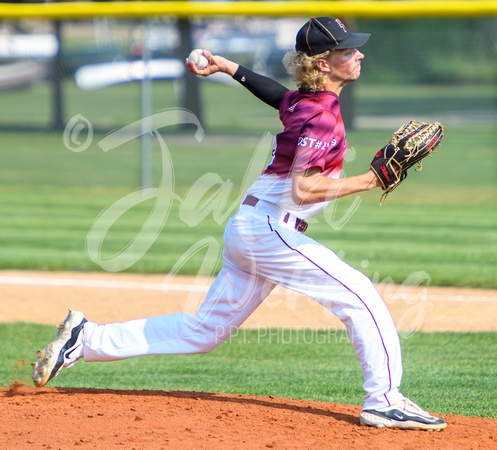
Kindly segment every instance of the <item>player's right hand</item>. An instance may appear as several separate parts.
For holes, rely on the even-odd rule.
[[[212,55],[209,51],[204,49],[202,54],[207,58],[209,62],[208,66],[203,69],[199,69],[193,62],[186,58],[185,62],[185,66],[188,71],[197,75],[205,77],[220,72],[233,76],[239,65],[221,56],[216,55]]]
[[[208,59],[209,63],[206,68],[201,69],[196,66],[195,63],[188,58],[186,58],[185,62],[185,66],[188,71],[197,75],[206,77],[210,75],[219,71],[219,68],[215,61],[214,56],[207,50],[203,50],[203,55]]]

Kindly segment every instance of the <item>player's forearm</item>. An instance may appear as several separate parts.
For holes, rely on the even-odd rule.
[[[230,76],[234,75],[238,69],[239,65],[236,63],[221,56],[217,55],[213,55],[207,50],[202,50],[202,54],[208,60],[208,64],[204,67],[200,68],[192,61],[188,58],[186,59],[185,64],[187,70],[195,74],[200,76],[207,77],[214,74],[219,72],[224,73]]]
[[[222,56],[216,55],[212,55],[208,50],[202,50],[202,54],[207,59],[208,63],[205,67],[199,68],[194,62],[187,58],[185,64],[187,70],[197,75],[205,77],[221,72],[227,74],[237,81],[262,101],[278,110],[281,101],[288,89],[274,80],[251,71],[228,59]]]
[[[329,201],[357,193],[370,190],[378,186],[378,179],[372,171],[361,175],[337,179],[331,179],[319,174],[311,176],[294,175],[292,195],[294,202],[301,205],[312,204],[322,202]]]
[[[272,79],[256,73],[242,66],[238,66],[233,78],[237,81],[254,95],[265,103],[274,108],[279,109],[281,101],[288,90],[287,88],[276,81]]]
[[[239,67],[239,64],[220,56],[215,56],[216,61],[219,68],[219,71],[224,73],[232,77],[235,74]]]

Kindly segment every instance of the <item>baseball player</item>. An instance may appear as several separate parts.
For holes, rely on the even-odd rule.
[[[238,211],[228,222],[224,235],[223,267],[195,315],[180,313],[104,325],[88,322],[81,312],[72,311],[60,326],[54,341],[38,354],[32,373],[35,386],[43,386],[63,369],[73,366],[81,357],[88,361],[112,361],[143,355],[208,353],[221,344],[249,317],[277,284],[309,296],[339,317],[347,329],[363,370],[365,397],[360,423],[368,426],[429,430],[440,430],[446,427],[446,422],[423,410],[399,391],[402,369],[399,338],[388,310],[371,282],[365,275],[346,264],[332,251],[305,235],[306,219],[322,210],[330,200],[379,187],[381,183],[372,170],[357,176],[339,178],[348,144],[340,111],[339,96],[343,87],[359,78],[364,55],[357,49],[368,41],[370,34],[351,33],[340,20],[330,17],[313,17],[298,31],[295,50],[286,55],[284,64],[297,80],[299,90],[290,90],[227,59],[204,50],[209,65],[201,70],[187,58],[186,68],[201,77],[221,72],[231,76],[264,102],[278,110],[284,130],[275,136],[271,161],[260,177],[250,188]]]

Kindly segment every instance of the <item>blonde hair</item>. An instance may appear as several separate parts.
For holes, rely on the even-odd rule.
[[[333,50],[328,50],[320,54],[313,56],[309,56],[302,52],[297,52],[293,50],[286,53],[282,62],[287,72],[294,77],[297,82],[298,87],[305,90],[314,91],[323,90],[326,76],[326,74],[317,68],[317,61],[320,59],[328,59]]]

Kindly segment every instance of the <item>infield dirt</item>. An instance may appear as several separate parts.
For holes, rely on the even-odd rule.
[[[44,449],[82,447],[101,448],[248,449],[272,448],[289,449],[497,449],[497,419],[477,418],[438,414],[448,422],[448,427],[440,433],[377,429],[359,426],[360,406],[300,400],[232,394],[217,394],[204,392],[107,390],[51,387],[35,388],[15,381],[10,387],[0,388],[0,447],[11,449]],[[161,290],[165,276],[149,275],[135,275],[19,272],[0,272],[2,291],[0,306],[2,322],[22,320],[27,322],[56,324],[64,318],[67,308],[83,310],[89,319],[102,323],[186,310],[198,304],[208,280],[196,280],[198,295],[193,297],[182,287],[194,285],[196,281],[182,276],[175,280],[177,289]],[[401,333],[409,333],[417,331],[496,331],[497,291],[452,289],[384,285],[378,287],[384,298]],[[341,326],[312,302],[284,291],[276,291],[245,324],[248,329],[260,326]]]

